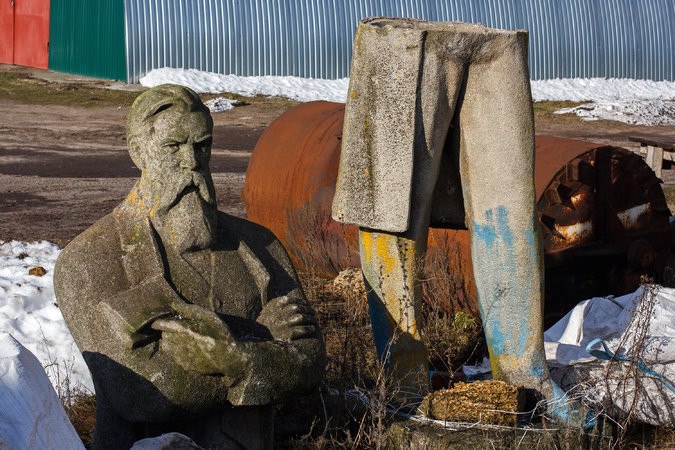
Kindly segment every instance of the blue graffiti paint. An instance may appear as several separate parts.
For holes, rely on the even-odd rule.
[[[538,250],[536,246],[538,242],[536,233],[533,228],[526,230],[516,238],[509,223],[509,212],[505,206],[501,205],[485,212],[485,220],[482,225],[472,221],[472,249],[474,260],[474,270],[483,285],[478,290],[480,310],[493,354],[497,356],[505,355],[524,356],[528,350],[528,345],[530,334],[530,315],[528,310],[533,293],[530,288],[517,278],[515,267],[515,257],[514,240],[524,238],[527,253],[531,253],[531,260],[535,260]],[[515,318],[517,323],[503,322],[507,318],[501,313],[505,307],[513,308],[514,304],[522,305],[525,310]]]
[[[536,350],[528,347],[532,332],[531,325],[533,300],[537,294],[525,279],[518,279],[524,275],[517,272],[514,241],[518,247],[519,256],[535,262],[541,246],[535,227],[519,231],[515,236],[509,224],[508,210],[503,205],[485,212],[485,221],[482,225],[472,221],[472,254],[478,291],[480,310],[491,352],[494,357],[513,356],[521,360],[528,374],[545,385],[551,383],[553,391],[548,399],[548,413],[558,421],[578,427],[590,428],[595,424],[595,417],[591,414],[583,414],[576,403],[570,400],[559,386],[550,380],[544,357],[527,353]],[[536,224],[534,215],[531,223]],[[514,307],[523,309],[514,311]],[[506,315],[507,311],[514,316]]]
[[[506,341],[507,339],[502,332],[502,328],[500,322],[497,320],[491,320],[485,324],[488,325],[485,327],[488,344],[492,350],[493,354],[498,357],[506,353],[506,347],[507,349]]]
[[[501,239],[501,241],[509,247],[512,247],[513,243],[513,234],[509,226],[508,221],[508,216],[507,209],[503,206],[499,206],[497,209],[496,220],[497,232]]]
[[[474,220],[472,222],[475,238],[479,239],[488,247],[492,248],[498,243],[510,248],[513,246],[513,234],[508,222],[508,211],[504,205],[496,207],[496,214],[493,213],[493,210],[487,210],[485,213],[486,220],[484,225],[477,224]]]
[[[481,259],[485,262],[475,266],[476,271],[484,275],[480,278],[495,280],[503,279],[505,271],[501,263],[493,264],[501,256],[507,256],[507,259],[512,260],[512,252],[513,236],[508,223],[508,211],[504,206],[500,206],[493,210],[485,210],[485,221],[483,225],[472,221],[473,237],[472,247],[480,254],[486,256]],[[508,352],[509,346],[509,333],[505,332],[501,322],[502,318],[499,314],[490,313],[493,307],[504,300],[496,296],[497,287],[496,285],[489,289],[491,302],[488,306],[485,301],[481,301],[481,289],[479,289],[479,304],[484,323],[489,346],[495,356],[501,356]]]
[[[551,382],[553,389],[553,393],[551,397],[547,398],[547,412],[558,422],[568,424],[573,427],[583,428],[587,430],[592,428],[596,425],[597,419],[597,415],[591,411],[585,412],[583,410],[577,402],[568,397],[566,392],[559,387],[552,379]]]
[[[495,356],[510,355],[514,355],[520,358],[526,354],[530,333],[530,327],[528,319],[524,317],[519,320],[519,335],[517,339],[517,350],[513,351],[513,341],[514,336],[508,330],[513,328],[512,324],[507,324],[503,325],[500,320],[499,316],[486,322],[486,333],[488,342]],[[505,327],[507,332],[502,332]]]
[[[520,330],[518,356],[521,357],[526,354],[529,339],[531,332],[530,328],[531,324],[529,316],[529,314],[520,318],[520,324],[519,322]]]
[[[486,221],[485,225],[478,224],[474,221],[472,222],[473,226],[474,238],[481,241],[486,247],[490,248],[494,247],[496,240],[497,242],[498,237],[492,218],[492,212],[493,211],[489,210],[485,213],[486,217]]]
[[[569,424],[571,426],[587,429],[591,428],[596,424],[597,417],[594,413],[588,412],[584,414],[577,402],[568,397],[565,391],[554,381],[549,378],[547,368],[543,359],[536,359],[528,369],[529,374],[545,383],[551,382],[553,393],[547,400],[547,413],[554,418],[557,422]]]
[[[545,363],[544,359],[538,358],[532,362],[532,365],[528,369],[528,373],[532,376],[544,382],[548,379],[548,372],[547,374],[548,369]]]

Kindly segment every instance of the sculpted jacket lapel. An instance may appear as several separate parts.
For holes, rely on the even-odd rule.
[[[136,210],[123,203],[113,211],[119,236],[122,253],[121,262],[124,268],[129,285],[117,295],[101,302],[99,307],[110,323],[130,346],[145,338],[138,332],[155,320],[173,313],[170,304],[176,301],[183,301],[166,279],[166,270],[148,217],[144,215],[137,215]]]
[[[276,295],[271,284],[271,275],[269,270],[252,250],[246,242],[246,234],[238,232],[237,219],[226,214],[219,214],[218,219],[218,226],[219,234],[226,233],[232,236],[237,243],[237,252],[255,281],[257,287],[260,293],[261,303],[262,307],[272,298]]]
[[[261,261],[244,241],[232,230],[227,230],[227,234],[236,243],[236,247],[229,250],[221,250],[212,252],[212,289],[209,299],[214,311],[221,312],[248,319],[255,320],[270,297],[270,274]],[[237,296],[243,301],[237,301],[233,304],[224,308],[224,303],[232,299],[228,289],[232,288],[231,282],[221,281],[232,277],[231,270],[239,271],[243,269],[248,273],[248,281],[242,281],[241,289]],[[241,267],[234,269],[229,266],[234,263],[233,258],[239,259],[236,263]]]
[[[113,213],[115,215],[121,248],[124,253],[122,261],[129,282],[132,287],[136,286],[148,279],[160,275],[165,276],[165,269],[159,249],[149,218],[145,215],[139,216],[133,210],[122,203]]]
[[[271,278],[269,272],[258,258],[243,240],[239,237],[239,246],[237,251],[253,277],[261,295],[261,305],[264,306],[269,301],[270,293],[269,291]]]
[[[211,253],[206,268],[208,273],[203,275],[189,260],[165,247],[167,255],[170,260],[171,269],[165,268],[167,275],[169,274],[175,288],[179,294],[191,303],[207,308],[212,308],[211,298],[211,282],[213,271],[213,256]]]

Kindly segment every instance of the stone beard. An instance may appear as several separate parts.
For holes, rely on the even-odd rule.
[[[197,251],[212,247],[216,243],[217,211],[212,186],[203,175],[193,171],[180,183],[176,182],[172,189],[163,189],[166,194],[161,197],[160,205],[152,222],[165,243],[169,244],[180,254],[191,251]],[[148,197],[153,197],[153,192],[147,192]],[[156,185],[140,182],[146,185]]]
[[[217,216],[216,207],[203,199],[198,190],[192,188],[186,193],[180,195],[178,202],[166,211],[160,209],[156,217],[156,227],[163,241],[168,242],[180,253],[206,249],[215,244],[216,236]]]

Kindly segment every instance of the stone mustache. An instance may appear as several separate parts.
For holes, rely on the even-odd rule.
[[[426,350],[420,338],[421,263],[426,250],[428,227],[468,228],[471,238],[472,259],[482,319],[495,378],[535,390],[551,400],[565,394],[550,379],[543,348],[543,264],[541,236],[537,221],[533,180],[534,126],[527,60],[527,32],[496,30],[473,24],[429,22],[411,19],[370,18],[360,21],[356,34],[345,114],[339,170],[332,208],[334,220],[359,226],[360,254],[367,291],[373,331],[378,354],[401,386],[415,384],[423,390],[428,380]],[[577,414],[564,404],[549,411],[564,421]]]
[[[129,448],[136,440],[170,431],[182,432],[204,447],[231,448],[271,448],[273,435],[273,404],[314,390],[322,378],[325,362],[324,344],[313,311],[305,297],[293,267],[279,241],[268,229],[217,211],[214,187],[209,168],[213,123],[207,108],[192,90],[179,86],[163,85],[141,94],[133,105],[126,125],[130,156],[143,173],[124,202],[76,238],[59,254],[54,277],[56,296],[67,323],[92,373],[97,399],[97,415],[94,442],[95,448]]]

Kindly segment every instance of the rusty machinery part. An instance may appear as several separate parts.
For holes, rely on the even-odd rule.
[[[579,301],[596,295],[623,294],[636,289],[642,275],[652,276],[658,282],[670,249],[669,212],[659,180],[639,156],[625,149],[552,136],[536,136],[535,185],[544,246],[546,269],[546,322],[550,324]],[[261,136],[251,156],[243,192],[248,218],[271,229],[284,244],[297,268],[320,276],[333,277],[343,268],[359,266],[358,229],[353,226],[339,224],[331,219],[331,204],[337,176],[344,109],[344,103],[310,102],[291,109],[274,121]],[[425,283],[426,299],[449,311],[464,309],[477,313],[478,306],[467,231],[431,228],[425,266]]]
[[[283,243],[297,268],[326,277],[333,277],[344,268],[360,266],[358,231],[356,227],[339,224],[331,219],[331,205],[335,187],[339,160],[344,109],[344,104],[319,101],[307,103],[291,109],[271,123],[260,138],[251,156],[242,193],[248,218],[269,228]]]

